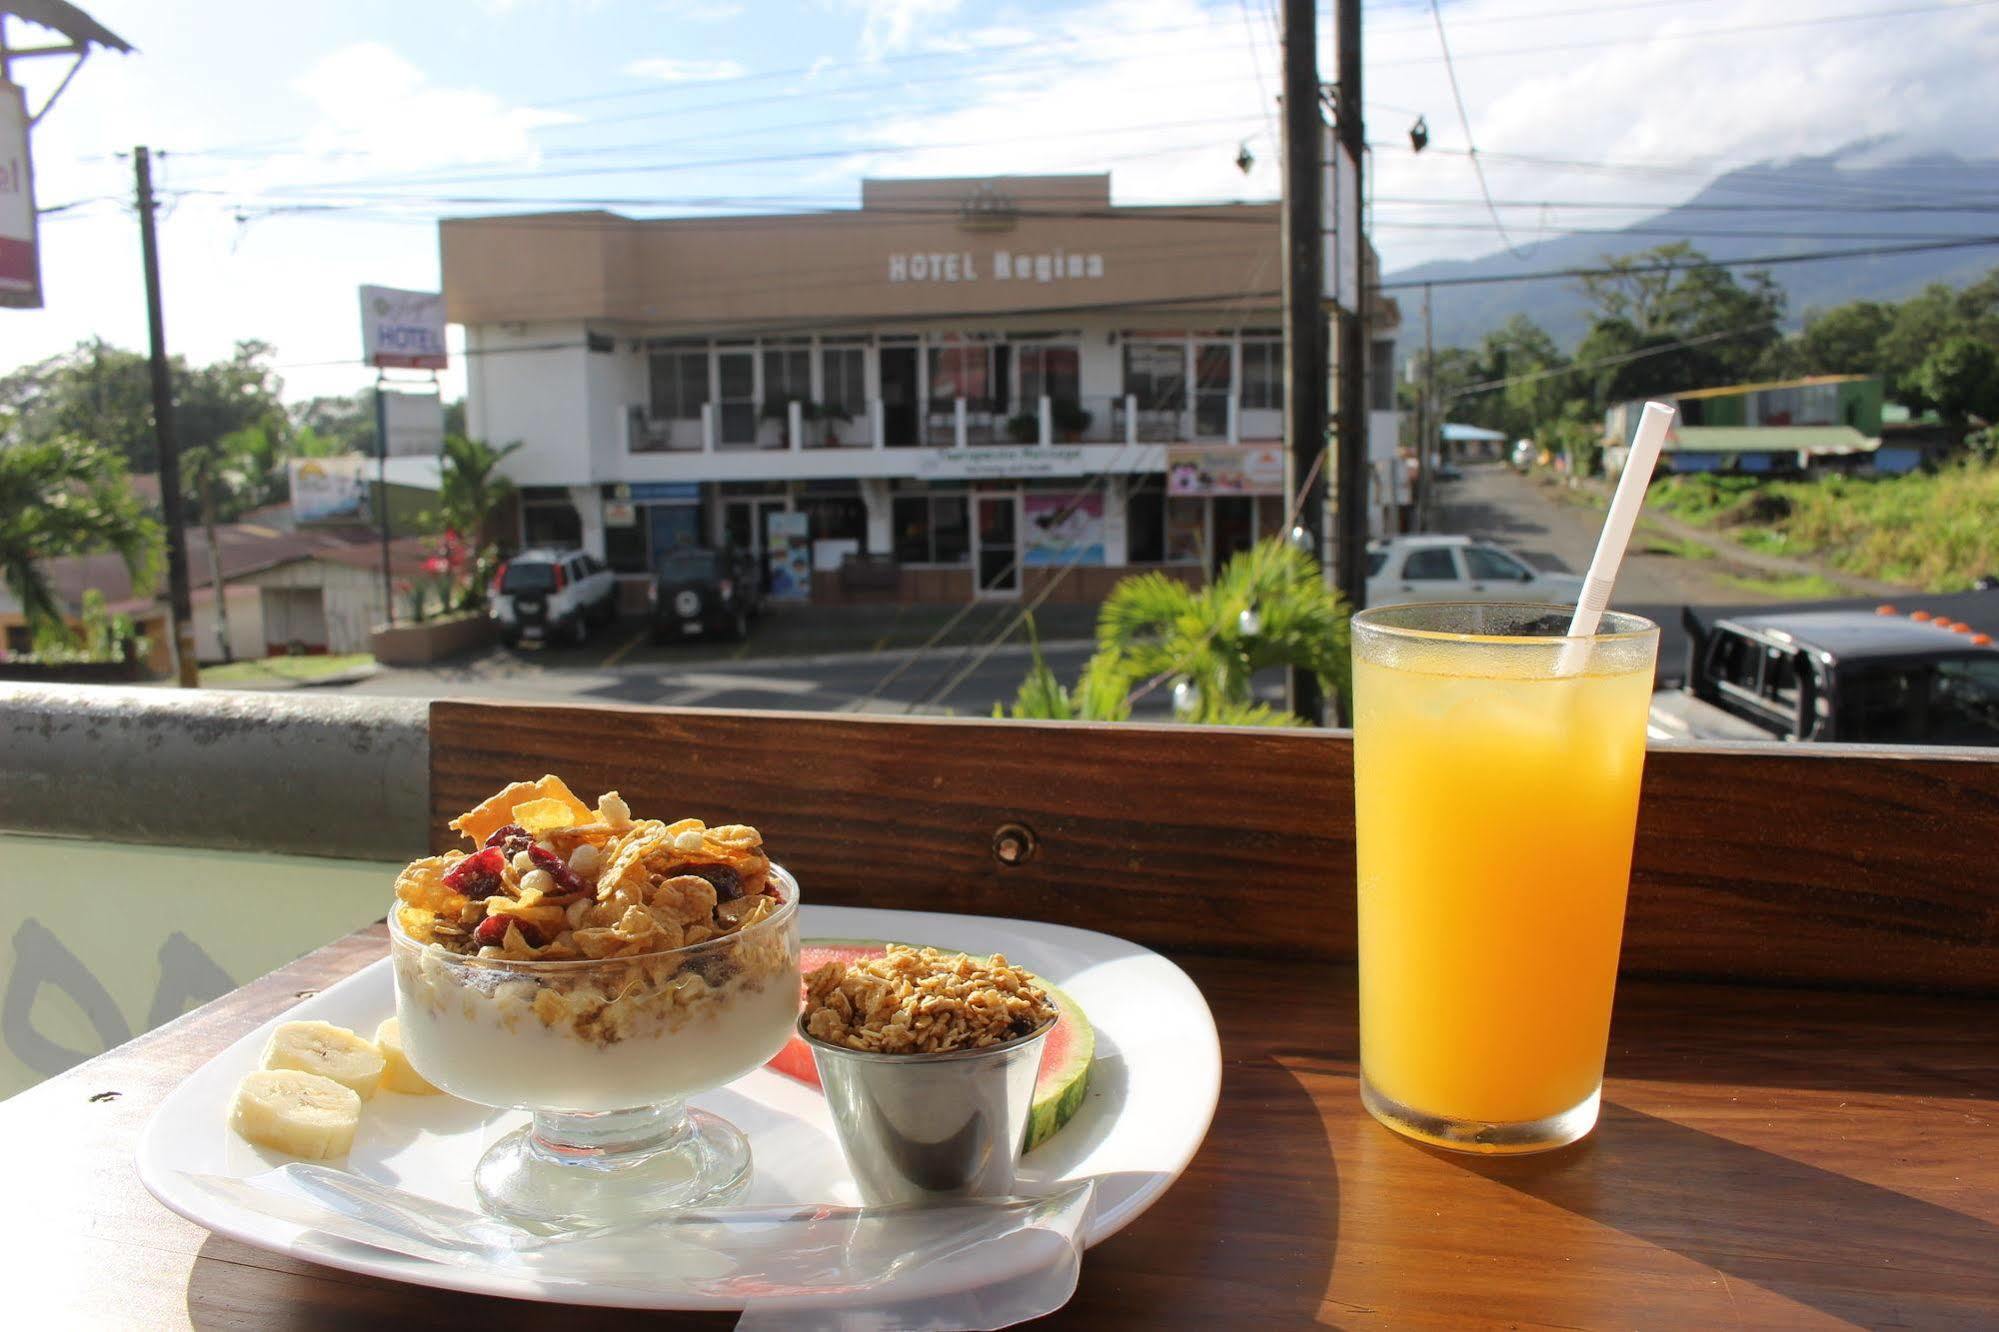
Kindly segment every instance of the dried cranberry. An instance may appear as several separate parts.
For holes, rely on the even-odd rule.
[[[715,864],[678,867],[674,872],[678,874],[694,875],[703,878],[714,888],[718,902],[730,901],[742,896],[742,876],[730,866]]]
[[[489,847],[463,859],[443,876],[443,884],[475,901],[486,899],[501,889],[506,854],[498,847]]]
[[[533,924],[508,915],[488,915],[475,930],[473,936],[475,943],[481,946],[500,946],[504,941],[508,925],[512,924],[518,927],[526,943],[531,947],[540,947],[542,942],[538,929]]]
[[[560,857],[537,846],[531,846],[528,851],[535,866],[546,871],[564,894],[582,894],[590,890]]]
[[[486,841],[484,845],[489,848],[500,847],[509,860],[521,851],[530,849],[534,844],[534,838],[522,826],[510,824],[497,829]]]

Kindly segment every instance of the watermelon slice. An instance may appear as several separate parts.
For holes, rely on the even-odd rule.
[[[1083,1105],[1094,1053],[1094,1030],[1078,1004],[1064,992],[1037,977],[1036,981],[1050,996],[1061,1011],[1045,1042],[1023,1150],[1032,1151],[1069,1121]],[[801,973],[807,975],[830,962],[849,963],[883,955],[890,941],[856,940],[805,940],[801,946]],[[815,1088],[821,1084],[810,1048],[796,1033],[767,1067]]]

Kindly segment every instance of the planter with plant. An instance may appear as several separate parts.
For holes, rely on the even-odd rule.
[[[1054,430],[1065,443],[1077,443],[1089,428],[1093,419],[1093,415],[1073,400],[1055,400],[1051,406],[1051,414]]]
[[[1030,444],[1038,441],[1040,432],[1039,420],[1037,414],[1022,412],[1009,417],[1006,422],[1006,428],[1009,436],[1016,444]]]

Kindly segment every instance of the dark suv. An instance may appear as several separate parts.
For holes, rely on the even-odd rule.
[[[1737,615],[1705,625],[1690,611],[1683,616],[1691,640],[1685,689],[1656,694],[1650,720],[1656,738],[1766,739],[1904,744],[1999,745],[1999,653],[1989,636],[1929,614],[1903,615],[1886,606],[1880,612],[1825,610]]]
[[[653,635],[656,641],[704,634],[723,635],[740,641],[748,636],[750,620],[762,612],[761,576],[753,557],[732,547],[719,550],[683,546],[660,558],[651,594]]]

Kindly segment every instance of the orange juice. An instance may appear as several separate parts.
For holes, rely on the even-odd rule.
[[[1532,1150],[1573,1140],[1593,1124],[1611,1013],[1656,652],[1656,629],[1609,625],[1585,656],[1558,671],[1559,638],[1420,637],[1403,632],[1411,625],[1466,623],[1449,605],[1369,612],[1355,623],[1355,762],[1361,1059],[1369,1107],[1393,1127],[1442,1144],[1481,1150]],[[1486,635],[1555,620],[1488,606],[1469,617]]]

